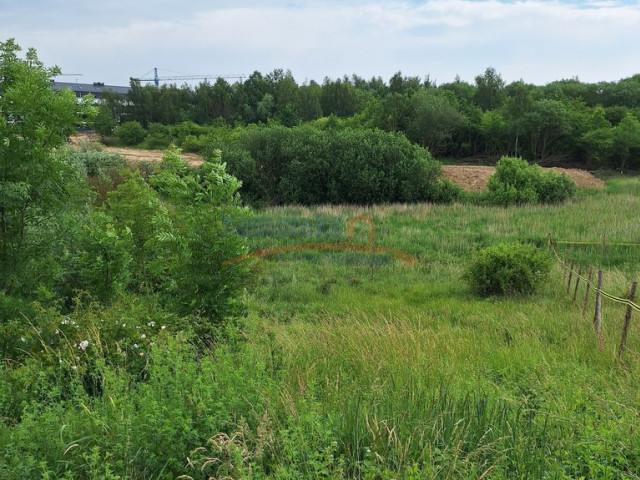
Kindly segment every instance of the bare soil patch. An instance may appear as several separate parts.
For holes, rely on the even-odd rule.
[[[489,177],[495,172],[495,167],[489,166],[466,166],[448,165],[443,167],[445,178],[460,186],[465,190],[473,192],[484,191],[487,187]],[[599,179],[586,170],[576,169],[568,169],[556,167],[544,168],[544,170],[552,170],[560,173],[564,173],[576,182],[577,186],[583,188],[605,188],[605,182]]]
[[[71,144],[78,146],[85,142],[94,143],[99,143],[102,151],[118,154],[133,163],[142,162],[160,162],[164,155],[164,150],[149,150],[129,148],[110,147],[100,144],[100,139],[99,135],[91,133],[82,133],[69,138]],[[204,163],[204,159],[197,154],[189,153],[181,153],[181,157],[185,160],[190,167],[196,168]]]

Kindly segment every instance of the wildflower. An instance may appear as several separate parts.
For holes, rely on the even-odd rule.
[[[150,327],[155,327],[155,322],[153,321],[151,321],[146,324]]]
[[[59,329],[56,329],[55,332],[56,335],[59,335],[60,332]]]
[[[89,345],[89,344],[88,340],[82,340],[78,346],[78,348],[79,348],[84,351]]]
[[[136,343],[132,346],[136,349],[138,348],[138,344]]]
[[[126,327],[126,323],[123,323],[122,326],[124,329]]]
[[[62,325],[65,325],[69,323],[69,317],[64,317],[61,322]]]
[[[141,357],[144,356],[144,352],[140,352],[139,354]]]
[[[161,327],[161,330],[165,330],[166,328],[165,324],[164,326],[163,324]]]
[[[78,366],[74,365],[71,367],[73,370],[77,370],[77,367]]]
[[[146,339],[146,334],[142,334],[141,337],[141,339],[144,339],[142,340]]]

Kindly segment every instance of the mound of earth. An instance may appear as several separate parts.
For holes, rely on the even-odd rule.
[[[108,147],[100,144],[100,150],[118,154],[133,163],[140,162],[160,162],[164,154],[164,150],[149,150],[129,148]],[[100,139],[99,135],[91,133],[92,134],[80,134],[70,137],[70,143],[79,147],[83,142],[96,143],[100,143]],[[190,167],[196,168],[204,163],[204,159],[198,155],[191,153],[181,153],[181,157],[185,160]]]
[[[460,186],[465,190],[473,192],[486,190],[489,178],[495,172],[495,167],[489,166],[467,166],[447,165],[443,167],[445,178]],[[597,178],[586,170],[576,169],[569,169],[555,167],[551,168],[544,168],[544,170],[552,170],[560,173],[564,173],[573,180],[574,180],[578,187],[585,188],[605,188],[605,182]]]

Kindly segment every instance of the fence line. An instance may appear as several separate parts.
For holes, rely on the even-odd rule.
[[[603,245],[602,241],[593,242],[583,241],[554,241],[555,244],[560,245]],[[640,247],[640,243],[618,243],[606,242],[606,246],[625,246]]]
[[[596,288],[590,278],[585,277],[580,273],[573,270],[573,263],[570,268],[558,254],[556,249],[553,248],[553,244],[560,244],[560,242],[552,241],[550,237],[550,247],[556,258],[563,268],[568,271],[570,278],[574,276],[579,279],[584,281],[589,287],[594,288],[596,293],[600,293],[604,297],[618,303],[624,304],[635,310],[640,312],[640,306],[628,299],[617,297],[603,290]]]
[[[640,306],[634,303],[637,286],[637,282],[633,282],[628,300],[621,298],[604,291],[602,287],[603,272],[600,268],[597,273],[597,286],[593,282],[593,267],[589,267],[589,273],[586,279],[582,274],[582,265],[579,265],[577,271],[574,269],[575,265],[575,260],[571,260],[570,267],[566,252],[563,260],[555,249],[554,244],[569,244],[572,242],[553,242],[550,232],[548,238],[548,245],[555,258],[563,266],[563,282],[568,271],[567,294],[570,294],[572,278],[575,276],[575,288],[573,294],[573,301],[576,302],[579,285],[581,280],[585,282],[585,296],[582,309],[582,315],[585,315],[587,308],[590,289],[593,288],[596,296],[593,322],[597,338],[598,348],[601,352],[604,350],[604,336],[602,330],[602,296],[616,303],[622,304],[627,306],[620,342],[617,354],[619,360],[625,349],[632,313],[633,309],[640,312]],[[606,236],[602,241],[603,253],[606,248]]]

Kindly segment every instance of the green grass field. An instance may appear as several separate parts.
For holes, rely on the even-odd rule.
[[[560,262],[555,262],[548,281],[532,296],[478,298],[460,278],[474,251],[502,241],[532,243],[546,250],[549,233],[555,241],[595,242],[585,246],[558,245],[559,255],[604,270],[604,289],[615,296],[627,298],[632,281],[640,278],[640,247],[615,244],[640,242],[640,179],[628,177],[609,178],[605,191],[581,191],[578,198],[562,206],[503,208],[469,205],[384,205],[366,209],[353,207],[279,208],[246,213],[255,228],[248,240],[251,250],[308,242],[347,241],[346,222],[359,214],[373,215],[377,244],[417,255],[421,263],[411,267],[397,261],[375,267],[341,265],[310,253],[307,262],[273,257],[253,261],[254,273],[246,291],[247,317],[227,340],[204,353],[179,333],[169,336],[149,299],[123,298],[106,308],[80,312],[77,318],[97,327],[89,338],[94,345],[103,325],[120,325],[146,332],[148,349],[134,360],[141,365],[139,375],[111,365],[99,354],[92,365],[95,377],[77,377],[53,363],[45,369],[36,357],[0,371],[0,464],[0,479],[30,478],[145,479],[185,478],[364,479],[628,479],[640,478],[640,314],[634,314],[624,357],[617,354],[626,307],[603,300],[603,348],[600,352],[593,325],[594,297],[591,293],[587,314],[582,316],[583,284],[574,303]],[[355,230],[355,242],[368,243],[368,226],[361,222]],[[87,378],[100,382],[88,390]],[[599,242],[608,241],[605,255]]]
[[[536,296],[481,299],[473,296],[460,278],[473,250],[505,240],[529,242],[545,247],[549,232],[554,240],[599,242],[605,235],[609,246],[603,256],[601,245],[559,248],[580,263],[604,269],[604,290],[626,298],[632,281],[640,277],[640,248],[612,244],[640,241],[638,178],[611,178],[606,191],[582,192],[579,199],[560,207],[499,208],[474,206],[390,205],[366,209],[331,207],[313,209],[279,208],[262,213],[269,218],[323,215],[346,220],[364,212],[372,214],[376,224],[376,243],[410,252],[420,258],[420,264],[411,268],[398,262],[377,268],[262,261],[261,272],[249,292],[251,338],[273,370],[279,390],[274,408],[297,418],[312,451],[330,449],[334,458],[342,458],[349,467],[340,472],[374,478],[638,478],[640,467],[637,373],[640,348],[640,317],[636,314],[623,361],[615,360],[626,308],[604,300],[603,309],[604,351],[599,353],[593,326],[593,292],[586,316],[581,313],[584,286],[580,286],[576,304],[568,293],[561,265],[556,262],[549,281]],[[363,223],[355,237],[366,244],[367,231]],[[280,241],[295,244],[294,237]]]

